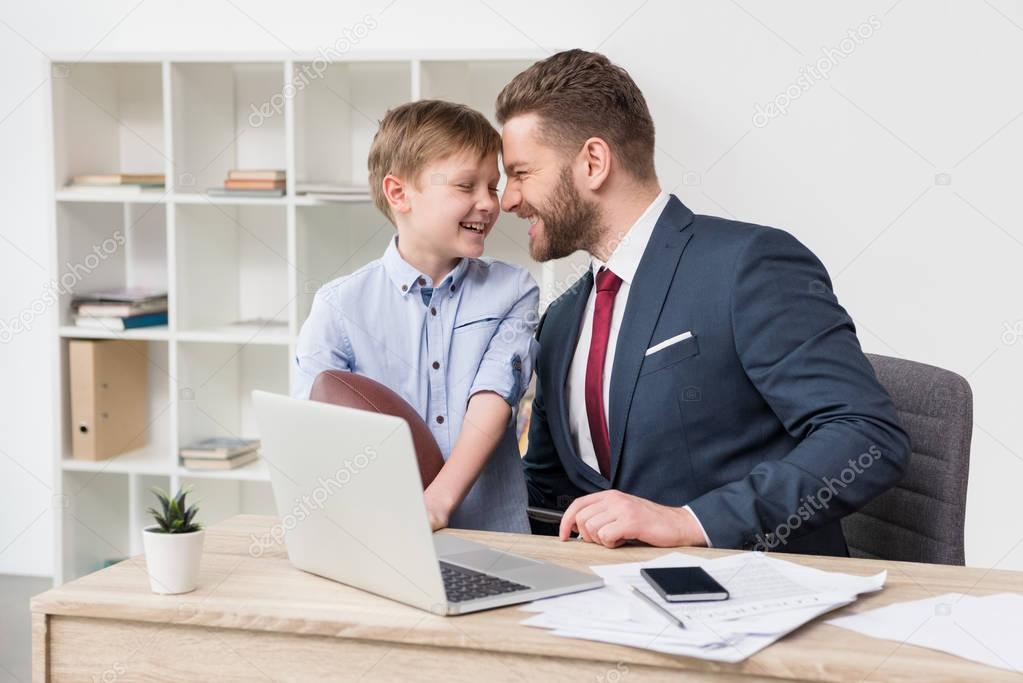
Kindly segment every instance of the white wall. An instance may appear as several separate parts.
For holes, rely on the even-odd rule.
[[[907,0],[876,2],[647,2],[390,2],[165,2],[0,3],[0,322],[18,315],[42,290],[47,274],[50,210],[44,199],[46,54],[55,51],[188,51],[311,50],[330,45],[369,12],[379,25],[357,48],[534,47],[599,49],[627,68],[645,91],[658,127],[658,169],[663,184],[697,212],[719,214],[787,228],[809,245],[829,267],[839,296],[856,320],[864,348],[949,368],[969,378],[975,393],[975,424],[967,528],[967,560],[972,565],[1023,569],[1023,519],[1015,506],[1023,473],[1023,401],[1016,386],[1023,364],[1023,268],[1023,208],[1018,201],[1023,181],[1023,7],[1008,0],[986,2]],[[0,572],[48,573],[50,569],[50,346],[55,331],[38,327],[0,348]],[[792,87],[801,90],[782,116],[753,118],[758,109]],[[801,73],[828,51],[834,64],[827,79]],[[869,38],[841,42],[859,26]]]

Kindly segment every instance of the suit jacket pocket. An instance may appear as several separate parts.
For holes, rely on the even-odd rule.
[[[672,345],[645,357],[641,369],[640,376],[670,367],[699,353],[698,339],[694,336]]]

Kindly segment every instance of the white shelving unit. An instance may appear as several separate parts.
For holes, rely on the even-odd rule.
[[[54,311],[57,325],[54,442],[56,500],[63,501],[63,514],[55,516],[55,580],[57,584],[97,569],[107,562],[140,552],[150,486],[193,485],[206,524],[240,512],[273,513],[267,462],[260,461],[230,472],[195,472],[179,467],[178,446],[209,436],[258,436],[248,395],[255,388],[289,394],[295,341],[318,287],[379,257],[394,231],[365,195],[332,203],[295,194],[296,181],[366,182],[366,155],[378,122],[386,110],[408,100],[437,97],[463,102],[491,115],[499,88],[541,54],[497,52],[428,54],[373,54],[330,63],[319,75],[311,68],[318,55],[244,55],[91,55],[86,63],[69,56],[52,64],[53,269],[62,291]],[[148,425],[141,448],[100,463],[71,460],[68,373],[69,338],[119,338],[145,340],[149,365]],[[168,325],[120,333],[74,328],[68,304],[74,292],[133,285],[167,288],[170,306]],[[539,265],[529,259],[525,224],[504,214],[488,239],[487,255],[527,266],[541,284],[545,302],[577,277],[580,258]],[[206,188],[220,185],[230,168],[286,168],[288,193],[280,199],[208,198]],[[61,189],[75,173],[163,171],[167,189],[121,197]]]

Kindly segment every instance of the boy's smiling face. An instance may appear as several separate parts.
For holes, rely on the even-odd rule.
[[[406,210],[397,212],[402,256],[415,265],[416,260],[424,259],[432,262],[455,261],[463,257],[478,258],[483,254],[485,239],[499,216],[497,186],[500,178],[496,153],[486,155],[481,158],[474,152],[463,151],[429,164],[421,173],[416,183],[405,183]]]

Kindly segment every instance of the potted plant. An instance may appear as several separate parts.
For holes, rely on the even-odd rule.
[[[195,505],[186,505],[186,497],[190,489],[182,489],[173,497],[155,486],[151,490],[160,502],[160,509],[148,508],[147,512],[152,515],[157,523],[143,530],[144,551],[151,588],[154,592],[164,594],[176,594],[189,592],[195,589],[198,583],[199,569],[205,533],[195,519],[198,509]]]

